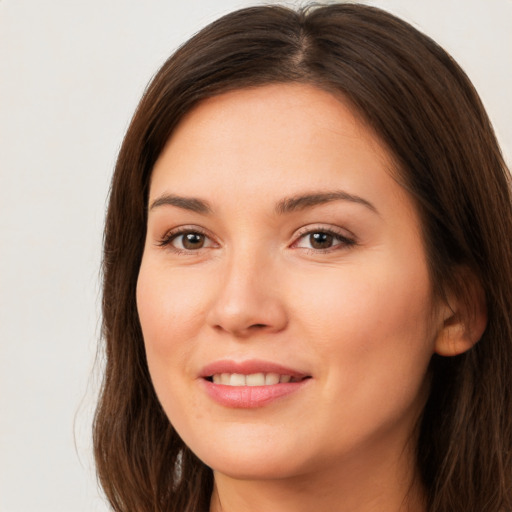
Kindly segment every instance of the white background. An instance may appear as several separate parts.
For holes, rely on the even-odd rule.
[[[214,18],[231,10],[256,3],[238,0],[0,0],[0,512],[107,511],[97,488],[90,450],[90,425],[99,377],[93,366],[99,334],[99,272],[103,220],[110,177],[124,131],[147,81],[175,47]],[[512,0],[376,0],[372,3],[397,13],[435,38],[462,64],[479,91],[493,121],[508,162],[512,162]]]

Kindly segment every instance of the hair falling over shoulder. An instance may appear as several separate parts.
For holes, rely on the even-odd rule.
[[[475,90],[461,68],[435,42],[405,22],[377,8],[349,3],[294,9],[276,6],[265,6],[242,9],[222,17],[198,33],[169,58],[150,83],[132,119],[119,154],[112,182],[104,238],[103,281],[103,346],[105,373],[94,423],[94,447],[99,480],[113,509],[119,512],[207,512],[213,486],[213,473],[181,441],[159,404],[150,379],[136,305],[136,288],[146,232],[147,196],[152,167],[181,118],[202,100],[231,90],[274,83],[298,82],[312,84],[347,99],[386,145],[397,163],[397,178],[414,199],[420,213],[433,286],[436,294],[455,294],[468,302],[467,312],[471,315],[471,300],[464,279],[464,272],[471,271],[484,289],[489,323],[480,341],[469,351],[457,357],[432,356],[430,394],[418,429],[417,462],[426,492],[429,512],[503,512],[512,510],[512,259],[512,218],[511,181],[489,120]]]

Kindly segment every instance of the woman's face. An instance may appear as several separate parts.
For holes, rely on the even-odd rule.
[[[355,459],[360,468],[382,461],[393,465],[401,456],[425,401],[427,368],[442,321],[433,300],[418,216],[410,198],[391,176],[393,165],[387,150],[348,106],[328,93],[307,85],[283,84],[235,91],[202,102],[179,125],[155,165],[150,185],[147,238],[137,286],[137,302],[151,376],[162,407],[182,439],[205,463],[224,475],[246,478],[280,478],[345,467]]]

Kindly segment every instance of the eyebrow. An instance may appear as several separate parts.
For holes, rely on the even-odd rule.
[[[171,194],[164,194],[153,201],[149,209],[152,210],[155,208],[166,205],[174,206],[183,209],[202,214],[211,214],[213,210],[212,209],[208,202],[200,199],[189,197],[184,197]]]
[[[339,200],[351,202],[365,206],[373,212],[378,214],[378,211],[374,205],[365,199],[356,195],[350,194],[344,191],[333,191],[331,192],[322,192],[299,195],[284,199],[278,202],[275,209],[277,213],[284,214],[303,210],[315,206]]]
[[[276,213],[281,215],[303,210],[308,208],[327,203],[340,200],[347,201],[362,205],[369,209],[373,212],[378,214],[378,211],[374,205],[365,199],[356,195],[350,194],[344,191],[332,191],[326,192],[308,193],[294,196],[280,200],[275,207]],[[208,202],[198,198],[178,196],[173,194],[163,194],[151,203],[150,210],[166,205],[174,206],[183,209],[206,215],[213,213],[213,210]]]

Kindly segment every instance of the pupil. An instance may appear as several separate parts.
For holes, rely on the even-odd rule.
[[[327,233],[314,233],[310,235],[310,242],[312,247],[318,249],[323,249],[328,248],[332,246],[333,236]]]
[[[187,249],[194,249],[201,248],[204,244],[204,236],[198,233],[189,233],[184,236],[183,241],[183,246]]]

